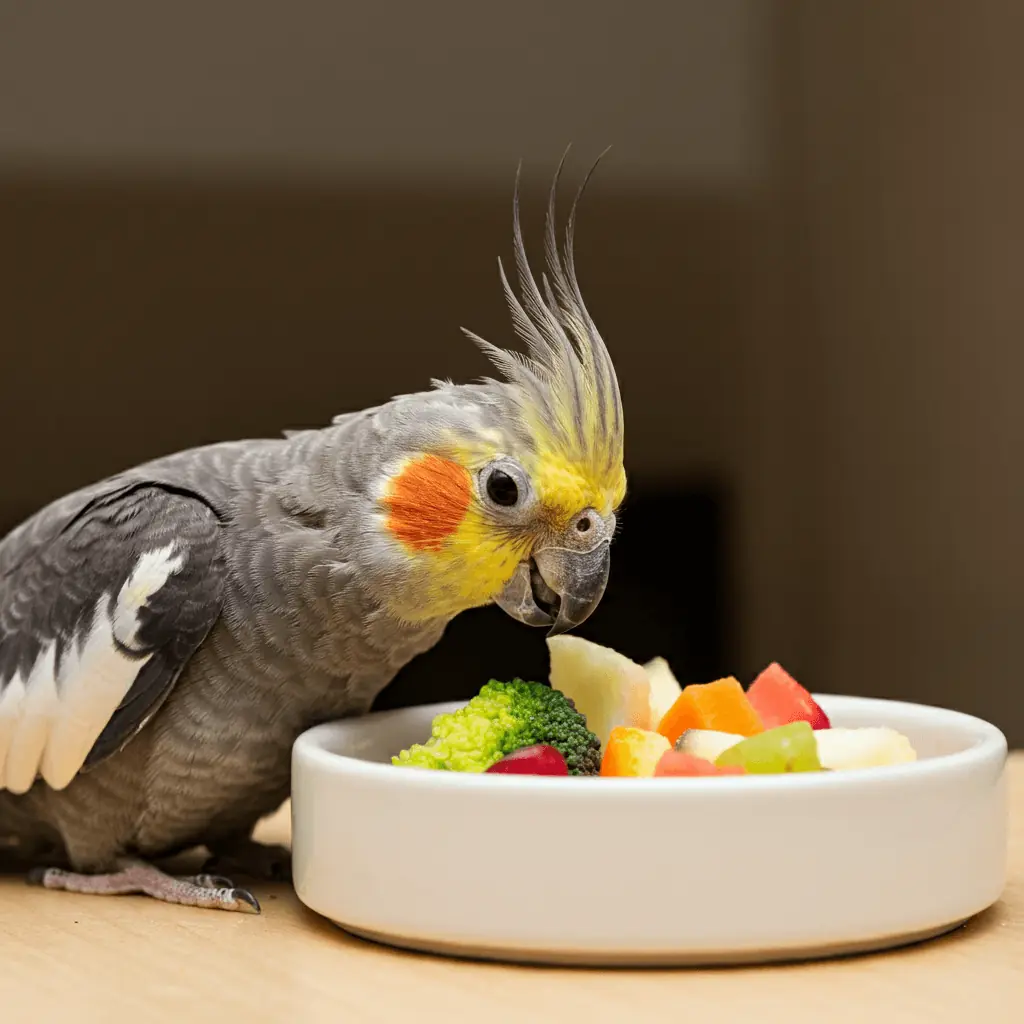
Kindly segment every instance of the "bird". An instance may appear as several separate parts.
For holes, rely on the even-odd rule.
[[[438,643],[451,619],[468,609],[495,604],[521,623],[559,635],[586,622],[606,591],[617,519],[626,491],[622,399],[610,353],[583,300],[573,257],[577,207],[597,162],[578,185],[563,232],[555,208],[565,154],[550,186],[543,233],[544,265],[538,279],[529,263],[520,220],[520,170],[516,174],[512,208],[515,289],[499,257],[498,276],[519,348],[502,347],[462,328],[492,363],[492,373],[465,384],[439,379],[373,407],[337,415],[326,425],[265,438],[217,442],[156,458],[60,497],[0,539],[0,858],[19,865],[29,882],[50,890],[97,895],[139,894],[182,906],[259,913],[257,896],[233,882],[239,872],[256,879],[290,878],[287,850],[254,841],[255,825],[289,798],[291,745],[302,732],[322,722],[364,714],[403,666]],[[180,852],[206,849],[200,875],[177,875],[159,865]]]

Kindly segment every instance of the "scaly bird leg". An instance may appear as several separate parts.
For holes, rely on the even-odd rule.
[[[209,874],[183,878],[175,878],[142,861],[123,860],[117,872],[93,875],[77,873],[55,868],[38,868],[29,873],[28,882],[50,889],[86,894],[107,895],[144,894],[162,901],[186,906],[260,914],[260,904],[248,890],[234,887],[229,879]]]

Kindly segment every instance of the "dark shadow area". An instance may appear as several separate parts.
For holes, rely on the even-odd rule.
[[[311,185],[272,181],[43,177],[0,179],[0,278],[5,284],[0,316],[0,434],[5,438],[0,533],[69,490],[163,453],[225,439],[276,435],[284,428],[325,424],[338,412],[374,405],[398,393],[423,390],[434,376],[468,382],[491,370],[458,329],[464,325],[504,345],[514,338],[498,280],[496,260],[511,255],[511,185],[468,188],[360,184]],[[722,438],[734,412],[722,410],[731,385],[721,375],[748,328],[741,308],[755,224],[738,199],[667,191],[609,191],[597,178],[586,198],[578,226],[577,259],[584,293],[613,352],[625,398],[630,489],[606,599],[582,632],[642,660],[663,653],[686,679],[707,679],[730,663],[729,605],[722,581],[730,540],[720,486]],[[457,618],[439,648],[409,667],[382,698],[382,706],[467,695],[491,677],[547,677],[544,633],[523,627],[493,608]],[[546,181],[524,182],[523,217],[530,253],[539,265]]]
[[[666,657],[682,681],[707,681],[722,673],[730,640],[724,577],[723,501],[713,488],[703,489],[641,491],[633,496],[623,513],[623,529],[613,547],[613,569],[605,599],[577,634],[611,646],[642,662],[658,655]],[[525,628],[494,606],[465,613],[453,620],[440,644],[408,665],[378,699],[377,709],[469,698],[490,678],[547,680],[548,660],[543,630]]]
[[[219,440],[277,434],[282,428],[323,425],[336,413],[371,406],[400,393],[423,390],[435,376],[470,382],[492,368],[460,331],[465,326],[502,345],[514,338],[497,276],[497,257],[511,257],[511,177],[505,187],[425,188],[349,183],[332,186],[226,180],[0,179],[0,368],[0,434],[5,440],[5,485],[0,492],[0,528],[68,490],[161,453]],[[749,328],[741,301],[749,284],[755,218],[735,197],[660,191],[612,191],[597,178],[578,218],[577,260],[581,286],[615,358],[627,413],[627,467],[631,473],[679,483],[681,467],[716,466],[734,411],[724,412],[735,382],[721,376]],[[524,184],[523,221],[531,257],[540,264],[546,180]]]

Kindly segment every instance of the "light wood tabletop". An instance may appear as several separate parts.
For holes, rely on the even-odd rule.
[[[516,967],[455,961],[395,951],[354,939],[302,908],[288,886],[255,887],[265,909],[261,917],[167,906],[141,897],[88,897],[28,888],[20,879],[0,879],[0,1020],[5,1024],[72,1022],[76,1024],[202,1024],[234,1021],[366,1024],[443,1024],[566,1021],[608,1022],[685,1021],[754,1021],[758,1024],[889,1024],[1024,1021],[1024,754],[1011,755],[1010,876],[1002,901],[949,936],[902,950],[819,963],[754,968],[608,971]],[[286,842],[289,821],[284,811],[262,825],[261,839]]]

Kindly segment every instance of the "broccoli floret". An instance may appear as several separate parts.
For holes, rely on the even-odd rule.
[[[600,743],[570,699],[547,685],[516,679],[508,683],[491,680],[462,708],[453,713],[439,715],[433,720],[430,740],[401,752],[391,759],[395,765],[466,772],[482,772],[506,755],[521,748],[542,743],[552,746],[564,756],[570,775],[597,775],[600,769]]]

